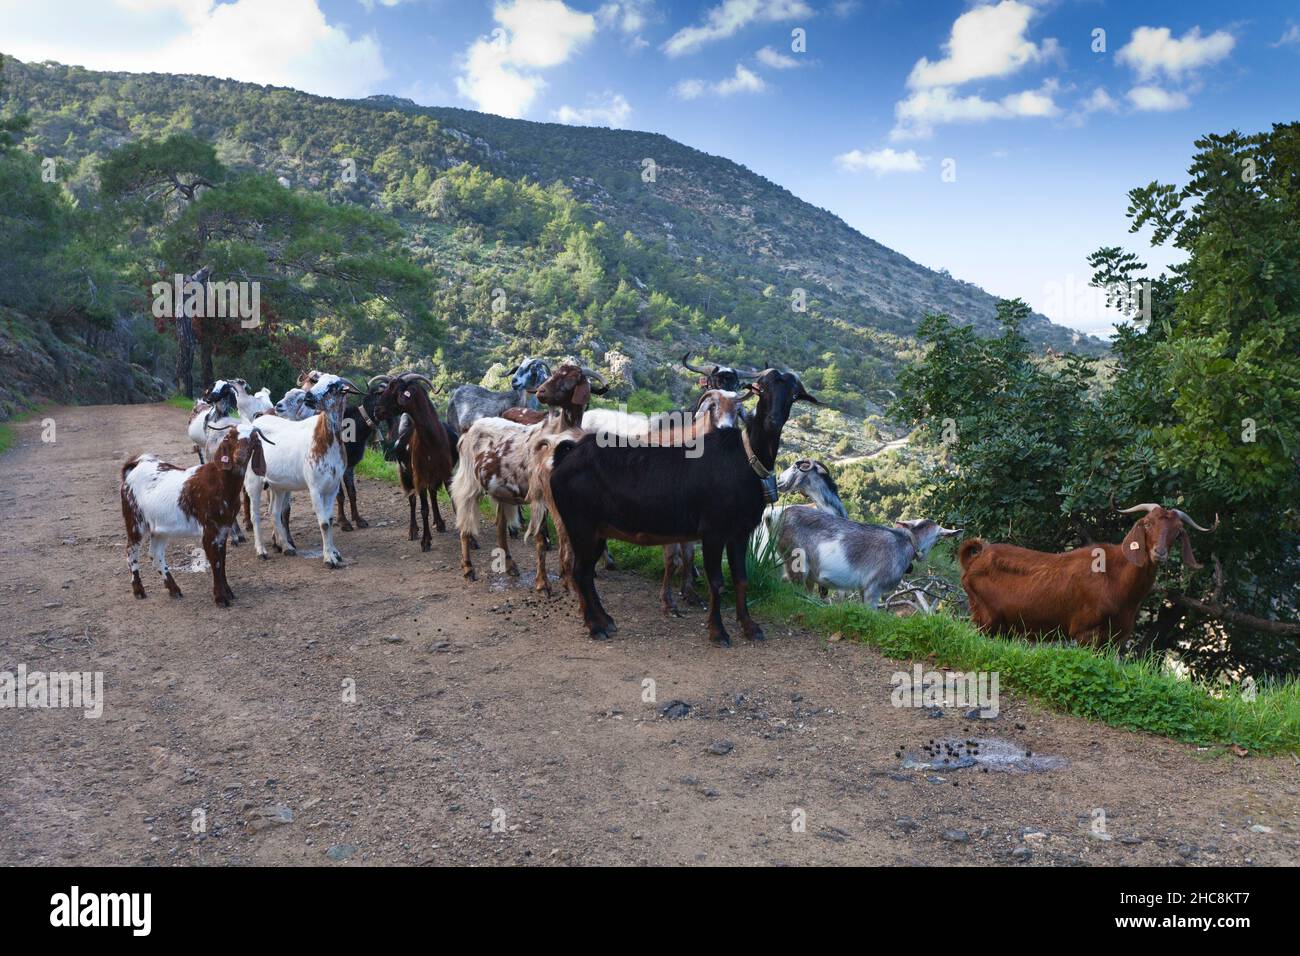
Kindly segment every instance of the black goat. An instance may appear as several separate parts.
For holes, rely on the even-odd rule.
[[[777,500],[773,470],[783,428],[795,400],[821,404],[803,388],[796,374],[769,368],[744,388],[758,395],[758,405],[743,428],[716,430],[703,439],[703,454],[689,458],[681,447],[629,447],[600,442],[595,435],[556,447],[550,491],[569,541],[572,557],[572,577],[586,626],[594,639],[604,639],[616,627],[601,603],[594,584],[595,564],[609,537],[644,545],[664,545],[702,539],[705,569],[710,588],[709,637],[715,644],[731,644],[721,619],[722,553],[726,549],[736,595],[737,619],[749,640],[763,640],[763,632],[747,610],[747,541],[759,523],[766,502]]]
[[[346,468],[337,498],[338,521],[343,532],[353,531],[353,525],[362,529],[370,527],[358,514],[354,473],[356,465],[360,462],[371,439],[375,434],[377,421],[375,416],[379,394],[382,390],[373,380],[359,405],[348,408],[344,415],[340,433],[344,442],[346,457]],[[349,500],[352,519],[351,524],[345,514],[345,491]]]

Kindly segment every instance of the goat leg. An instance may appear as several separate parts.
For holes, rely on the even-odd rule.
[[[703,552],[705,571],[709,586],[710,595],[708,615],[708,624],[709,640],[717,646],[731,646],[731,640],[722,622],[721,611],[721,593],[723,586],[721,563],[723,548],[723,542],[715,538],[704,538],[703,543]]]
[[[353,468],[349,468],[345,473],[344,480],[348,493],[349,498],[352,521],[356,528],[364,529],[369,527],[368,523],[359,516],[357,505],[357,495]]]
[[[345,491],[344,486],[341,482],[336,499],[336,507],[338,518],[338,523],[342,531],[346,532],[350,532],[354,529],[348,520],[345,513]]]
[[[202,543],[212,577],[214,601],[217,606],[228,607],[230,603],[230,599],[227,593],[228,589],[224,582],[224,561],[222,555],[223,548],[218,545],[215,534],[210,530],[205,530]]]
[[[662,611],[665,616],[682,617],[672,594],[672,583],[679,563],[680,545],[671,544],[663,546],[663,556],[664,570],[661,586],[660,599]]]
[[[463,574],[466,580],[472,581],[476,579],[476,574],[474,570],[470,556],[470,544],[471,536],[463,532],[460,537],[461,545],[461,561]]]
[[[736,602],[736,616],[747,638],[753,641],[761,641],[766,638],[762,629],[750,615],[747,605],[747,543],[745,538],[736,538],[727,543],[727,551]]]
[[[520,572],[509,550],[508,541],[510,526],[510,519],[514,512],[511,507],[502,502],[497,503],[497,546],[505,560],[505,572],[512,576],[518,576]]]
[[[440,533],[445,533],[447,529],[439,507],[438,499],[437,486],[427,491],[430,498],[436,530]]]
[[[427,492],[422,488],[419,493],[421,510],[421,516],[423,529],[421,537],[421,550],[427,552],[431,550],[431,535],[429,523],[429,504]]]

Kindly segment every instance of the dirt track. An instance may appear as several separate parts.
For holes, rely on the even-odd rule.
[[[405,503],[396,488],[359,481],[368,529],[338,536],[348,566],[339,572],[302,557],[256,561],[250,544],[231,551],[229,578],[238,600],[230,611],[213,608],[208,574],[178,573],[185,599],[171,601],[149,566],[146,602],[131,597],[117,487],[120,462],[143,449],[189,463],[184,411],[164,406],[53,409],[58,441],[42,445],[39,422],[19,426],[20,445],[0,458],[0,669],[103,671],[107,704],[97,721],[72,710],[0,710],[0,864],[357,863],[945,864],[1041,864],[1295,864],[1300,857],[1299,769],[1294,758],[1242,759],[1053,715],[1003,693],[1001,716],[990,722],[891,706],[890,676],[909,667],[862,647],[833,643],[768,622],[766,644],[708,647],[698,610],[679,622],[659,616],[654,585],[630,574],[602,572],[601,587],[621,631],[602,646],[583,638],[567,595],[547,601],[527,591],[532,553],[519,547],[522,585],[488,574],[468,587],[460,578],[453,535],[436,536],[430,555],[405,538]],[[1070,763],[1048,773],[929,773],[901,768],[895,749],[946,737],[997,736]],[[304,501],[294,501],[298,545],[320,548]],[[674,698],[691,704],[689,717],[669,720],[657,711]],[[1109,841],[1089,835],[1095,808],[1104,808]],[[658,707],[641,701],[645,678],[656,681]],[[343,703],[341,685],[355,680],[357,703]],[[190,832],[195,809],[206,814],[206,833]],[[806,832],[791,832],[794,810],[806,812]],[[281,806],[292,812],[292,823],[267,821]],[[735,746],[723,756],[707,750],[722,740]]]

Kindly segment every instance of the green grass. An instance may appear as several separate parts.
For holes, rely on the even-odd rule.
[[[1235,687],[1216,688],[1172,675],[1155,659],[1124,659],[1111,650],[984,636],[966,621],[943,614],[897,616],[873,610],[853,601],[825,603],[781,578],[779,568],[769,562],[760,562],[750,553],[749,597],[752,608],[766,617],[828,636],[835,634],[873,646],[891,658],[924,661],[928,668],[999,673],[999,690],[1014,691],[1058,711],[1126,729],[1147,732],[1188,743],[1225,748],[1234,744],[1256,754],[1300,753],[1300,680],[1260,682],[1254,701],[1246,701]],[[610,549],[619,567],[659,579],[663,570],[661,550],[611,540]],[[356,470],[361,477],[397,482],[397,467],[370,448]],[[929,560],[940,572],[951,567],[950,556],[939,550]]]
[[[1258,754],[1300,753],[1300,681],[1260,682],[1253,701],[1245,700],[1236,687],[1217,688],[1173,676],[1155,659],[1124,659],[1111,650],[985,636],[964,620],[942,614],[899,616],[866,608],[860,601],[823,602],[781,578],[779,568],[757,560],[750,552],[750,607],[767,617],[827,636],[835,634],[873,646],[888,656],[907,661],[919,660],[938,670],[998,672],[1000,690],[1015,691],[1059,711],[1122,728],[1153,733],[1179,741],[1204,745],[1239,746]],[[618,566],[658,578],[663,574],[660,549],[642,548],[620,542],[609,542]]]
[[[194,405],[194,399],[188,398],[182,395],[175,395],[165,401],[165,404],[182,409],[186,411],[191,411]]]
[[[37,406],[37,407],[25,410],[13,416],[8,422],[0,423],[0,455],[11,448],[17,442],[17,435],[14,427],[18,424],[29,420],[39,414],[45,406]]]

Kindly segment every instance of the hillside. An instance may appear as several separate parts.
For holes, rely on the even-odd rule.
[[[591,361],[625,369],[615,394],[649,404],[681,398],[690,381],[674,364],[685,350],[737,364],[782,363],[798,370],[853,422],[834,426],[859,451],[870,450],[856,421],[880,414],[900,363],[915,355],[914,331],[926,312],[943,312],[983,333],[994,333],[995,298],[976,287],[917,265],[743,167],[654,134],[526,122],[450,108],[425,108],[389,96],[344,102],[281,89],[201,77],[101,73],[53,64],[7,62],[2,115],[27,114],[32,123],[19,148],[57,161],[60,182],[83,209],[99,203],[97,165],[107,153],[135,140],[184,133],[215,144],[220,161],[235,174],[265,173],[294,190],[362,207],[400,225],[410,257],[430,275],[433,317],[420,320],[404,314],[373,326],[318,313],[285,325],[319,357],[362,370],[432,360],[448,381],[477,380],[496,363],[513,364],[522,353],[578,354]],[[1071,348],[1072,333],[1035,314],[1023,330],[1036,348]],[[790,308],[795,289],[806,289],[806,312]],[[656,161],[654,182],[642,181],[642,160]],[[171,370],[165,356],[150,372],[165,378]],[[1097,352],[1101,343],[1085,338],[1074,348]]]

